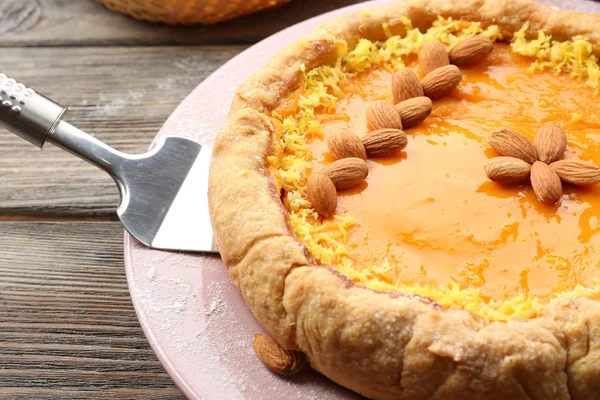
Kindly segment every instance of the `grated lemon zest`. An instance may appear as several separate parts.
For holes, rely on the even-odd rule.
[[[515,53],[535,59],[527,70],[531,72],[549,70],[555,73],[568,72],[572,78],[582,79],[587,78],[585,84],[595,90],[595,94],[600,93],[600,68],[597,57],[593,52],[593,45],[586,36],[577,36],[565,41],[553,41],[551,35],[546,35],[543,31],[539,31],[536,39],[527,39],[527,32],[530,24],[526,22],[520,30],[515,33],[510,47]]]
[[[430,28],[424,33],[413,27],[412,22],[402,15],[401,20],[407,34],[403,37],[392,34],[387,24],[381,24],[384,32],[388,38],[385,42],[373,42],[367,39],[360,39],[355,48],[346,55],[344,61],[348,72],[361,72],[373,67],[383,65],[387,70],[392,70],[405,66],[401,57],[417,53],[423,43],[434,38],[439,40],[450,49],[463,39],[481,33],[487,36],[494,41],[503,39],[499,29],[495,24],[483,29],[480,23],[469,23],[467,27],[462,30],[460,25],[465,23],[439,17],[434,22]]]

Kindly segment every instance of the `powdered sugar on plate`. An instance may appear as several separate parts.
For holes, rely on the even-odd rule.
[[[297,399],[350,398],[354,395],[328,381],[310,368],[293,378],[282,378],[268,371],[255,356],[251,344],[253,334],[265,332],[255,320],[231,282],[220,259],[216,257],[150,250],[130,237],[126,237],[128,276],[132,297],[141,323],[152,346],[170,374],[190,398],[229,399],[246,399],[250,398],[279,399],[286,397]]]

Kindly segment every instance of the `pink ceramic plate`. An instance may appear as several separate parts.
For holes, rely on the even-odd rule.
[[[265,332],[254,318],[229,278],[219,257],[152,250],[144,246],[127,234],[124,241],[126,273],[133,303],[142,327],[152,347],[168,373],[190,399],[259,399],[359,398],[352,393],[334,384],[309,368],[294,378],[282,378],[267,371],[255,356],[251,344],[253,334]],[[204,145],[211,145],[218,129],[226,116],[234,91],[242,80],[265,63],[283,46],[305,35],[318,25],[334,17],[370,7],[390,4],[398,0],[378,0],[349,7],[319,16],[284,30],[251,47],[227,63],[201,84],[181,103],[162,128],[156,137],[172,135],[192,138]],[[572,1],[549,0],[545,2],[565,8],[591,12],[600,12],[600,4],[584,0]]]

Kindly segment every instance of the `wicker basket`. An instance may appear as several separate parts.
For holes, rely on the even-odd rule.
[[[292,0],[98,0],[108,7],[114,10],[131,15],[135,18],[156,22],[161,22],[169,24],[183,24],[187,25],[199,23],[212,24],[248,14],[267,8],[286,3]]]

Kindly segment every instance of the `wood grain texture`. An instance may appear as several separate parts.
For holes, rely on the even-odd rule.
[[[26,25],[26,21],[22,23],[23,28],[18,32],[13,29],[0,35],[0,46],[11,47],[15,46],[132,45],[173,45],[253,43],[298,22],[334,9],[361,2],[363,0],[295,0],[289,4],[235,20],[211,26],[174,27],[138,21],[126,16],[110,11],[100,4],[91,0],[38,0],[41,15],[35,26]],[[24,0],[8,0],[17,3]]]
[[[118,222],[0,222],[0,356],[0,398],[5,399],[13,398],[32,399],[126,398],[135,399],[183,399],[182,395],[159,364],[140,328],[129,297],[123,264],[123,231]]]
[[[5,0],[0,3],[0,33],[13,32],[23,32],[32,28],[39,20],[41,16],[42,9],[37,0]]]
[[[74,125],[90,133],[121,151],[135,153],[144,152],[163,123],[186,95],[217,68],[246,47],[244,46],[183,46],[179,47],[93,47],[71,48],[23,48],[1,49],[2,71],[70,108],[64,118]],[[40,217],[59,214],[63,217],[76,216],[101,216],[114,217],[118,199],[117,188],[108,175],[83,161],[51,145],[46,145],[42,151],[7,131],[0,129],[0,220],[16,215]]]

